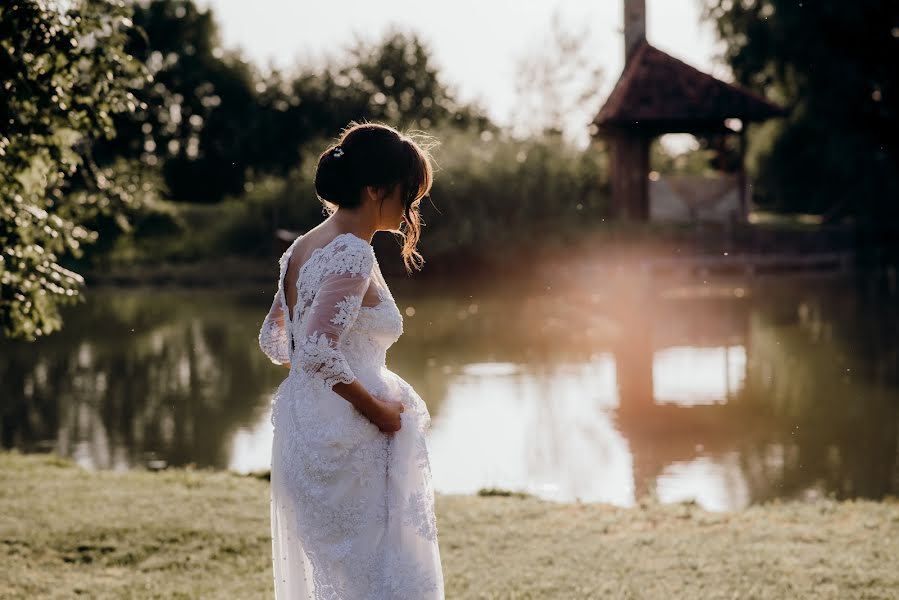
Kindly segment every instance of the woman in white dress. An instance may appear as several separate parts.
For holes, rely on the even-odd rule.
[[[404,239],[402,254],[408,271],[424,262],[415,248],[420,234],[418,203],[430,191],[433,175],[428,151],[413,139],[386,125],[353,122],[320,157],[315,180],[316,192],[329,211],[328,219],[295,240],[281,258],[278,290],[258,336],[261,348],[275,363],[289,367],[289,373],[274,395],[272,421],[274,428],[271,475],[271,519],[275,596],[280,600],[425,600],[445,598],[426,433],[431,423],[427,406],[411,386],[385,366],[386,351],[403,334],[403,319],[378,265],[370,240],[376,231],[389,230]]]

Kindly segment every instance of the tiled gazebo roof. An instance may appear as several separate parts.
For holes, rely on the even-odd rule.
[[[611,129],[643,129],[658,133],[694,132],[711,129],[721,129],[724,119],[737,118],[745,122],[758,121],[787,114],[785,110],[753,92],[724,82],[677,59],[643,41],[635,50],[614,88],[593,122],[601,131]]]

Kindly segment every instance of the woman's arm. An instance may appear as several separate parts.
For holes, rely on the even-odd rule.
[[[358,410],[383,431],[388,432],[398,431],[401,427],[399,413],[404,412],[404,406],[401,402],[389,400],[381,400],[371,395],[358,379],[348,384],[344,383],[336,383],[332,389],[339,395],[349,402]]]
[[[398,414],[404,411],[404,406],[401,402],[383,401],[371,395],[368,390],[355,378],[350,384],[339,382],[332,386],[332,390],[349,402],[359,411],[383,431],[395,431],[400,429],[400,420]],[[280,365],[290,370],[291,364],[287,362]],[[398,408],[392,405],[399,404]]]
[[[374,259],[370,246],[363,249],[360,245],[350,244],[336,254],[332,262],[340,267],[324,276],[308,311],[305,328],[301,335],[295,354],[298,365],[303,371],[342,397],[384,431],[394,431],[400,428],[399,414],[403,409],[402,403],[374,398],[357,379],[340,348],[340,341],[354,323],[360,311],[364,295],[370,283]]]
[[[262,324],[258,338],[260,347],[274,364],[281,365],[289,368],[290,364],[289,343],[289,336],[286,326],[286,306],[283,285],[283,281],[289,260],[296,242],[295,240],[282,254],[279,260],[279,272],[277,288],[271,307]]]

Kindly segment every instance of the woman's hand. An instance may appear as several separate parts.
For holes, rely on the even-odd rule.
[[[399,401],[389,400],[383,400],[375,398],[375,403],[376,409],[373,415],[369,418],[382,432],[392,433],[401,429],[401,420],[400,413],[404,412],[405,407],[403,403]]]
[[[404,412],[405,407],[402,402],[391,400],[383,400],[368,392],[358,379],[350,383],[337,382],[333,385],[332,390],[349,402],[361,413],[379,428],[382,432],[391,433],[398,431],[401,427],[400,413]]]

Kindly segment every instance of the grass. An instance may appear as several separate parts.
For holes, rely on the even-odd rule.
[[[580,599],[746,599],[803,598],[876,599],[899,598],[899,502],[833,501],[770,503],[731,513],[710,513],[693,504],[658,504],[647,499],[631,509],[602,504],[560,504],[494,490],[479,496],[437,495],[439,536],[448,599]],[[0,461],[0,598],[270,598],[269,484],[264,477],[185,469],[159,471],[91,472],[51,456],[1,452]]]

